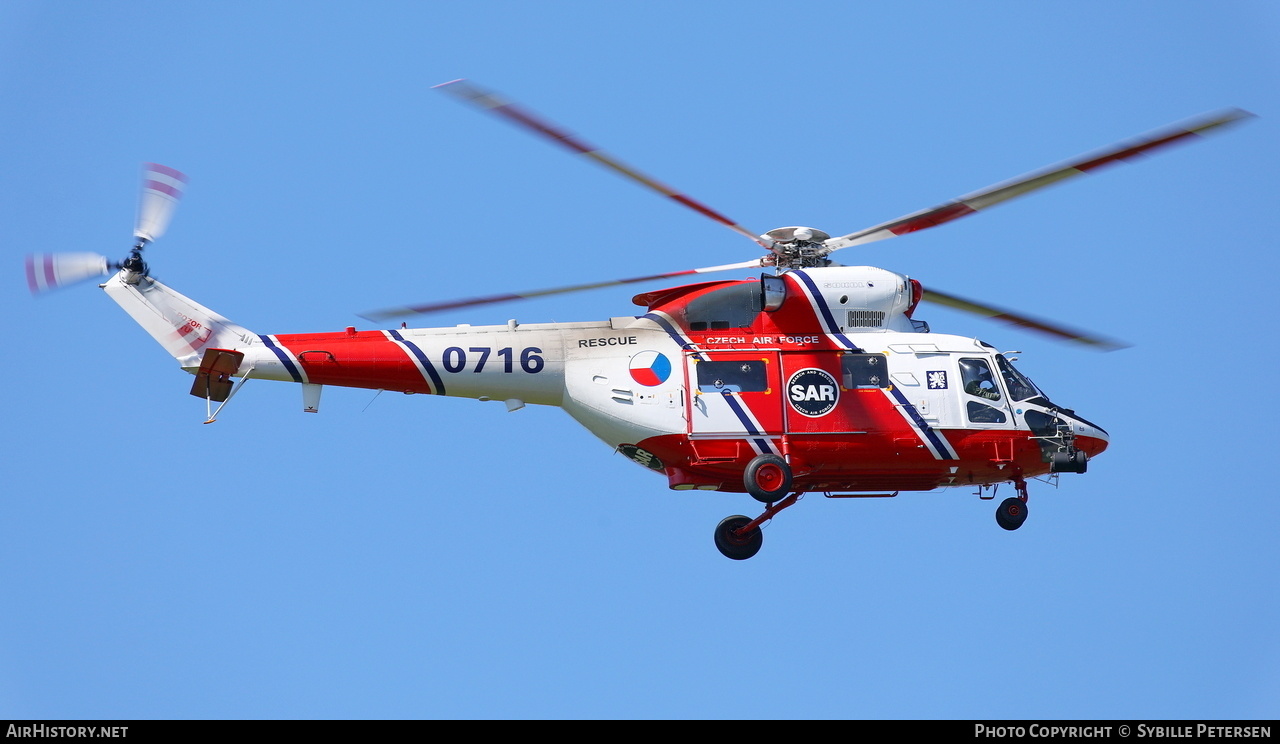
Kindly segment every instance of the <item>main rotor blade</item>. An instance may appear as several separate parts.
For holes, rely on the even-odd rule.
[[[360,314],[359,317],[376,322],[398,317],[416,314],[427,314],[452,309],[534,298],[674,277],[747,268],[758,268],[763,265],[762,258],[746,262],[623,279],[589,283],[515,294],[504,294],[442,302],[390,308]]]
[[[502,117],[561,145],[572,151],[590,158],[604,166],[725,226],[769,250],[774,251],[773,242],[752,232],[724,215],[621,163],[597,148],[522,109],[490,92],[478,88],[465,79],[460,79],[434,86],[464,101]]]
[[[868,243],[933,227],[965,216],[1044,187],[1191,137],[1254,116],[1240,109],[1229,109],[1169,126],[1116,145],[965,195],[949,202],[846,235],[824,241],[823,255],[847,247]]]
[[[933,289],[925,286],[922,300],[975,314],[1053,337],[1058,340],[1076,342],[1103,351],[1112,351],[1132,346],[1125,342],[1108,338],[1041,319],[969,300]]]
[[[154,163],[145,163],[144,168],[143,181],[134,236],[143,241],[150,242],[155,240],[163,234],[184,191],[188,179],[186,175],[170,167]]]

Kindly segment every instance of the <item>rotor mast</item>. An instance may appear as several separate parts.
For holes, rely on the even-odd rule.
[[[761,260],[763,264],[766,260],[781,271],[830,266],[833,262],[825,256],[824,242],[830,238],[829,234],[814,228],[798,226],[773,229],[761,237],[768,239],[774,247],[774,255]]]

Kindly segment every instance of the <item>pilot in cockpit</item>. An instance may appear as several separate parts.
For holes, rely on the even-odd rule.
[[[1001,396],[998,385],[995,381],[990,367],[986,361],[981,359],[961,359],[960,364],[964,391],[968,394],[990,400],[999,400]]]

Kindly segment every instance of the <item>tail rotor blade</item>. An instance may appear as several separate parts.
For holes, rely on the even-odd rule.
[[[186,175],[170,167],[154,163],[145,163],[144,168],[142,190],[139,204],[138,217],[134,233],[135,237],[146,242],[152,242],[164,233],[175,209],[184,192],[188,179]]]
[[[103,255],[85,252],[81,253],[29,254],[26,258],[26,272],[29,288],[32,294],[38,294],[93,278],[106,275],[109,271],[108,259]]]

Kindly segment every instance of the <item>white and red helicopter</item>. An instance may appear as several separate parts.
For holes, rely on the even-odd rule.
[[[378,323],[408,315],[727,270],[768,269],[756,279],[711,281],[646,292],[633,297],[643,311],[601,321],[414,328],[264,335],[238,325],[150,277],[142,251],[163,233],[188,180],[180,171],[147,164],[133,249],[120,264],[92,253],[36,254],[27,257],[27,278],[34,293],[113,273],[100,287],[196,378],[190,393],[207,401],[207,424],[249,378],[300,383],[305,411],[317,412],[324,385],[504,401],[511,412],[530,404],[559,406],[615,451],[666,478],[670,489],[745,492],[765,506],[759,516],[730,515],[714,529],[714,543],[723,555],[739,561],[755,555],[762,545],[761,525],[810,492],[832,497],[869,497],[950,487],[976,488],[983,499],[992,499],[998,484],[1011,483],[1017,495],[1000,502],[995,519],[1004,530],[1018,529],[1027,517],[1028,480],[1081,472],[1109,445],[1107,431],[1052,401],[1008,357],[980,340],[934,332],[914,315],[921,300],[968,311],[1105,351],[1122,343],[929,288],[903,274],[868,266],[838,266],[828,256],[838,250],[934,227],[1060,181],[1250,117],[1238,108],[1211,114],[859,231],[836,237],[810,227],[782,227],[759,235],[472,83],[460,79],[437,87],[589,158],[727,227],[765,248],[766,256],[741,263],[530,292],[393,308],[361,316]]]

